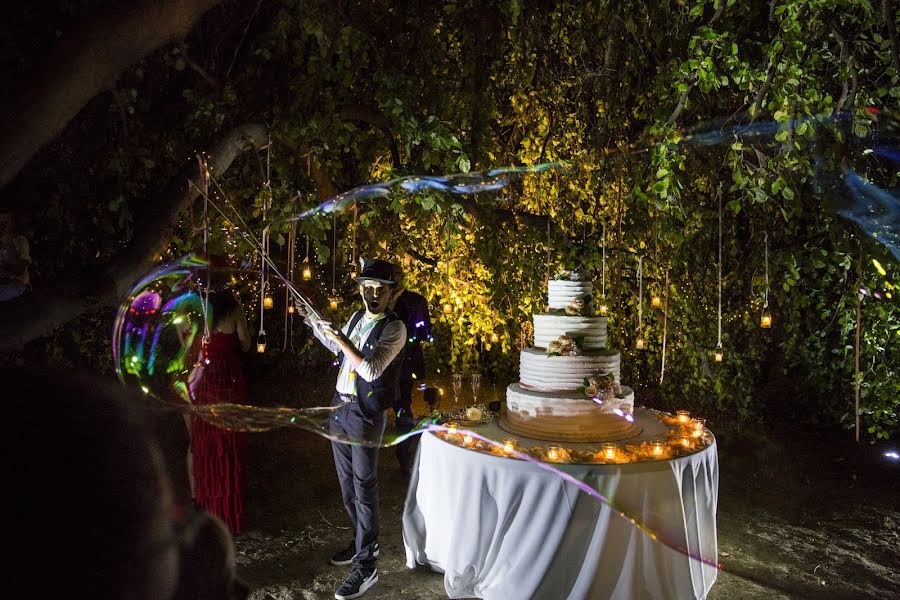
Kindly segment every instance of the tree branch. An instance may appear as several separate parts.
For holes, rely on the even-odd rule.
[[[697,78],[696,73],[691,76],[687,89],[685,89],[680,98],[678,103],[663,127],[669,127],[677,120],[684,108],[689,95],[695,85]]]
[[[188,66],[189,66],[215,89],[220,91],[221,87],[221,84],[219,80],[213,76],[204,68],[190,57],[186,45],[182,43],[178,45],[182,56]]]
[[[882,7],[889,38],[891,43],[891,52],[892,62],[896,72],[900,77],[900,50],[898,50],[898,42],[896,32],[896,26],[895,22],[896,14],[896,9],[894,5],[894,0],[883,0]]]
[[[19,347],[74,319],[90,309],[114,305],[125,296],[135,281],[152,267],[155,256],[161,253],[171,236],[171,228],[176,224],[183,209],[198,196],[199,166],[196,160],[190,160],[185,168],[169,181],[156,197],[146,204],[146,215],[134,220],[138,226],[130,243],[117,254],[108,265],[99,268],[95,266],[69,280],[47,283],[18,299],[0,305],[0,352],[6,352]],[[216,176],[224,173],[238,156],[250,148],[264,146],[269,139],[265,125],[247,124],[231,130],[209,153],[208,167]]]
[[[398,147],[391,128],[391,124],[388,118],[382,113],[374,108],[356,105],[343,106],[339,111],[339,116],[342,120],[353,121],[357,121],[371,125],[381,130],[387,139],[389,144],[394,167],[398,168],[402,165]]]
[[[116,80],[124,70],[157,48],[185,36],[201,16],[222,0],[181,0],[169,2],[142,0],[100,7],[87,20],[64,36],[39,67],[32,70],[33,75],[8,87],[7,97],[0,104],[0,113],[7,116],[0,124],[0,187],[5,186],[41,148],[54,138],[87,103],[101,91],[112,88]]]
[[[297,149],[302,158],[306,158],[308,169],[308,174],[312,179],[317,193],[321,201],[327,200],[337,195],[338,191],[333,181],[326,171],[319,164],[312,156],[312,147],[305,143],[301,143]]]
[[[757,119],[757,118],[762,108],[762,104],[767,93],[772,83],[776,69],[774,64],[770,64],[763,84],[760,88],[756,96],[752,109],[750,125]]]

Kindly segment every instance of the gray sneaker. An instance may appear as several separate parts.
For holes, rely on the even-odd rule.
[[[350,544],[344,549],[336,553],[331,557],[330,561],[331,565],[340,566],[351,564],[356,555],[355,546],[355,542],[350,542]],[[373,557],[379,557],[379,545],[377,541],[374,546]]]
[[[336,600],[351,600],[361,596],[378,581],[378,572],[376,568],[367,569],[362,567],[358,567],[353,569],[347,578],[336,591],[334,596]]]

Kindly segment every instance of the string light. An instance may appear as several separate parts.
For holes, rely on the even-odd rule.
[[[499,336],[496,332],[492,332],[491,336],[490,337],[490,342],[493,343],[498,343],[499,341]]]

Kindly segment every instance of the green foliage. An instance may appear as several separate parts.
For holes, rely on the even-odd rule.
[[[599,301],[602,225],[607,227],[607,292],[612,346],[623,349],[623,379],[656,404],[748,419],[774,418],[853,425],[856,301],[858,288],[885,290],[900,277],[898,266],[825,204],[826,191],[838,190],[846,139],[801,118],[856,106],[896,106],[900,83],[880,5],[846,0],[687,0],[639,3],[451,0],[443,3],[377,2],[353,7],[300,0],[267,2],[243,37],[248,7],[226,7],[184,45],[146,59],[118,83],[117,95],[130,131],[127,139],[114,135],[94,154],[91,173],[53,173],[68,196],[98,179],[109,183],[96,202],[77,207],[51,195],[43,223],[35,228],[34,244],[84,234],[55,256],[38,256],[37,272],[52,277],[64,264],[112,256],[131,235],[135,208],[207,142],[234,125],[261,120],[271,124],[271,190],[264,188],[266,152],[239,160],[219,181],[254,233],[270,225],[273,252],[284,260],[291,215],[321,203],[313,183],[316,169],[330,177],[339,190],[408,173],[429,174],[476,171],[503,165],[573,160],[573,170],[525,178],[493,196],[451,198],[431,193],[406,194],[359,204],[356,215],[325,216],[298,224],[299,259],[308,238],[317,288],[343,296],[339,316],[346,317],[356,299],[348,276],[353,256],[411,256],[406,277],[431,303],[437,338],[430,357],[445,369],[489,372],[501,380],[513,378],[533,313],[545,310],[545,279],[559,268],[585,267],[598,282],[594,304]],[[888,438],[897,432],[900,311],[895,299],[862,300],[861,417],[870,438]],[[730,139],[711,147],[686,144],[683,130],[708,121],[725,130],[743,114],[782,125],[773,145]],[[723,364],[711,361],[717,339],[717,195],[724,205]],[[248,256],[229,220],[213,215],[213,250]],[[174,231],[171,254],[199,248],[198,205]],[[644,256],[643,351],[633,350],[637,329],[636,257]],[[775,325],[770,331],[758,327],[766,290],[762,242],[767,231],[770,242],[768,299]],[[666,376],[659,384],[664,327],[662,312],[646,305],[650,290],[667,295]],[[869,162],[868,177],[889,188],[898,177]],[[217,89],[191,67],[183,52],[200,61],[221,84]],[[550,215],[554,225],[548,249],[546,228],[526,215]],[[824,159],[825,182],[813,178],[816,155]],[[889,265],[887,277],[872,271],[870,257]],[[856,119],[848,130],[864,134],[865,122]]]

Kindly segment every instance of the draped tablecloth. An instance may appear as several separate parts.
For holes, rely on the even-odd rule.
[[[701,451],[675,459],[617,465],[571,464],[553,466],[600,491],[611,503],[604,503],[557,475],[528,462],[469,450],[449,443],[430,433],[423,433],[404,509],[403,530],[408,568],[422,564],[442,573],[448,598],[481,598],[485,600],[670,599],[704,598],[716,579],[717,546],[715,521],[718,486],[718,462],[715,442]],[[498,430],[478,432],[496,440],[508,435]]]

